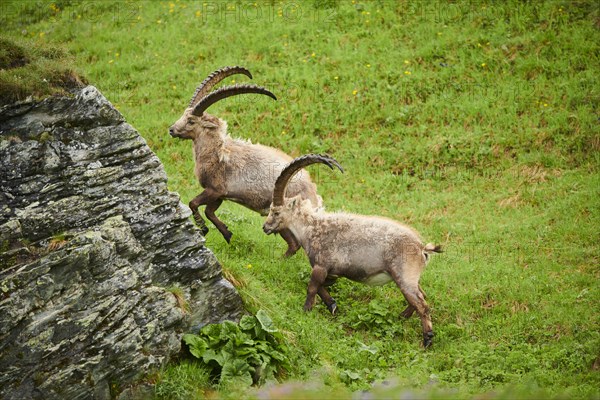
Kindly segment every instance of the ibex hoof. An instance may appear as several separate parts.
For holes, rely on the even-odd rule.
[[[196,214],[194,214],[193,217],[195,223],[200,229],[203,236],[205,236],[208,232],[209,230],[207,226],[206,227],[206,223],[203,218]]]
[[[434,335],[433,331],[430,331],[423,334],[423,343],[425,348],[427,348],[431,346],[432,344],[432,340]]]
[[[227,243],[229,244],[231,240],[233,234],[230,232],[228,231],[224,233],[223,236]]]
[[[331,315],[335,315],[335,314],[337,310],[337,305],[335,301],[333,303],[327,306],[328,310],[330,311]]]
[[[206,236],[209,231],[209,228],[208,228],[203,220],[199,221],[197,219],[193,219],[200,230],[203,236]]]

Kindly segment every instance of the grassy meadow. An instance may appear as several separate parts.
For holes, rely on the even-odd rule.
[[[42,47],[57,46],[69,55],[72,68],[101,90],[141,134],[165,165],[171,187],[186,204],[202,190],[194,178],[190,142],[170,138],[167,128],[183,113],[195,88],[210,72],[226,65],[242,65],[252,70],[254,83],[268,87],[279,97],[277,103],[264,96],[236,96],[213,105],[208,112],[228,121],[230,134],[281,149],[294,157],[311,152],[332,154],[347,171],[343,175],[318,165],[309,168],[328,209],[385,216],[410,224],[429,242],[442,244],[446,252],[433,257],[420,281],[431,307],[435,337],[432,349],[423,350],[419,318],[404,320],[399,315],[407,303],[394,285],[372,288],[341,279],[332,289],[340,313],[334,318],[319,301],[311,313],[301,311],[311,268],[303,252],[284,260],[285,241],[262,233],[264,218],[230,202],[216,212],[235,234],[229,246],[212,225],[206,241],[241,294],[250,313],[266,310],[287,341],[292,369],[280,377],[282,385],[248,389],[212,385],[200,363],[176,361],[153,377],[160,398],[287,398],[361,398],[364,389],[377,398],[405,396],[432,398],[600,398],[600,84],[600,8],[595,1],[486,2],[364,1],[211,1],[121,2],[117,1],[2,1],[2,37]],[[231,76],[226,84],[248,82],[245,76]],[[1,71],[19,81],[19,68]]]

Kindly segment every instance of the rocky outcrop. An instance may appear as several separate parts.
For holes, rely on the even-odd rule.
[[[222,278],[220,266],[215,257],[204,245],[204,239],[189,220],[190,210],[181,204],[178,195],[167,190],[167,177],[160,162],[134,128],[127,124],[119,112],[93,87],[87,87],[72,97],[48,98],[40,102],[28,102],[2,107],[0,115],[0,398],[14,399],[33,398],[47,399],[110,398],[128,384],[163,364],[180,350],[181,334],[195,326],[239,317],[242,312],[241,300],[232,285]]]

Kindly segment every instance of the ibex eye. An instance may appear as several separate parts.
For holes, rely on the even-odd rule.
[[[190,125],[194,125],[195,122],[193,120],[189,120],[186,122]]]

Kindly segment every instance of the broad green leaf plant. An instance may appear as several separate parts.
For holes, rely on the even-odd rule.
[[[218,384],[242,386],[261,385],[266,382],[273,381],[283,372],[290,369],[290,364],[287,355],[288,350],[281,334],[274,325],[273,321],[264,310],[259,310],[255,316],[247,315],[241,318],[239,324],[229,321],[218,324],[210,324],[201,329],[198,334],[185,334],[183,340],[187,344],[192,355],[201,360],[212,370],[213,374],[219,377]]]

